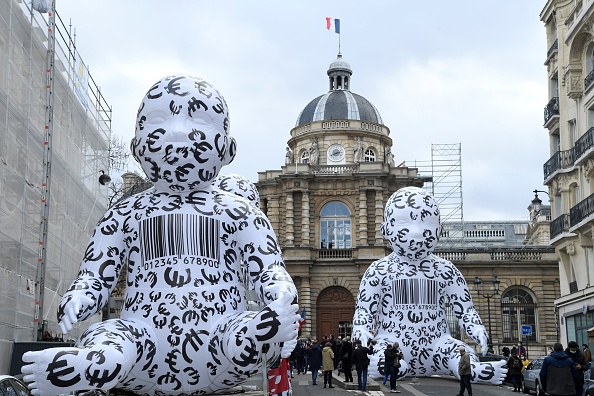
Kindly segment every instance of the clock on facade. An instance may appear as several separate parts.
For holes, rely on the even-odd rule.
[[[334,144],[329,147],[327,152],[327,156],[330,161],[336,162],[341,161],[344,159],[345,155],[345,151],[344,147],[338,144]]]

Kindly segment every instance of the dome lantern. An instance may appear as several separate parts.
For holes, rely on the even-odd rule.
[[[349,64],[343,60],[340,52],[339,52],[336,60],[331,63],[327,73],[329,77],[329,91],[338,90],[349,90],[350,78],[352,74],[352,71]]]
[[[343,59],[341,53],[339,52],[336,60],[331,63],[327,72],[329,79],[329,91],[325,94],[319,96],[314,99],[302,110],[297,119],[296,127],[302,125],[317,121],[336,120],[356,120],[375,123],[384,125],[382,119],[379,113],[373,104],[363,97],[350,91],[352,70],[348,62]]]

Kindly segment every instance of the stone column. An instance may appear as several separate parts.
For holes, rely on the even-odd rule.
[[[359,231],[357,235],[358,237],[357,245],[367,245],[370,243],[367,239],[367,225],[368,227],[367,220],[367,199],[365,190],[361,190],[359,197]]]
[[[303,191],[302,196],[302,213],[301,217],[302,227],[302,244],[305,246],[311,246],[310,235],[310,216],[309,195],[309,191]]]
[[[384,202],[383,197],[383,190],[376,190],[375,213],[376,228],[375,239],[375,244],[379,246],[383,245],[384,241],[383,237],[380,231],[380,225],[383,221]]]
[[[301,330],[301,335],[312,335],[312,314],[313,314],[311,302],[310,279],[309,277],[302,277],[301,287],[299,293],[299,303],[300,309],[299,314],[302,310],[304,306],[306,310],[306,322]]]
[[[286,215],[285,220],[286,222],[285,227],[286,233],[285,238],[285,242],[287,246],[294,246],[294,214],[293,195],[293,191],[288,191],[286,197]]]

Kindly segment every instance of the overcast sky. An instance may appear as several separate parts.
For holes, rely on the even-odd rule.
[[[350,90],[365,97],[375,105],[392,134],[395,162],[412,166],[417,161],[431,161],[431,144],[462,144],[462,184],[465,220],[526,220],[533,189],[543,190],[543,165],[550,157],[547,131],[543,127],[543,109],[547,103],[546,34],[538,16],[546,1],[527,0],[401,1],[301,0],[297,1],[247,0],[206,1],[120,0],[57,0],[57,12],[76,29],[77,49],[113,110],[113,131],[128,141],[133,137],[136,110],[148,88],[162,76],[177,73],[200,75],[214,84],[225,97],[230,109],[231,133],[238,142],[237,158],[222,172],[243,174],[255,182],[259,171],[278,169],[284,164],[286,142],[301,110],[314,98],[328,91],[326,70],[338,53],[338,34],[326,29],[326,17],[341,19],[341,52],[353,71]],[[549,203],[545,194],[540,194],[543,203]]]

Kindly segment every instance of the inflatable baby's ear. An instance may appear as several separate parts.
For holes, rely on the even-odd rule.
[[[131,139],[130,146],[130,150],[135,161],[139,163],[140,165],[140,160],[137,156],[135,149],[135,148],[137,145],[137,141],[135,137]]]
[[[231,137],[229,142],[228,151],[224,165],[228,165],[229,164],[234,160],[236,153],[237,146],[236,141],[235,139]]]
[[[380,225],[380,229],[381,235],[382,235],[384,239],[389,240],[388,236],[386,234],[387,229],[388,225],[386,222],[382,222]]]

